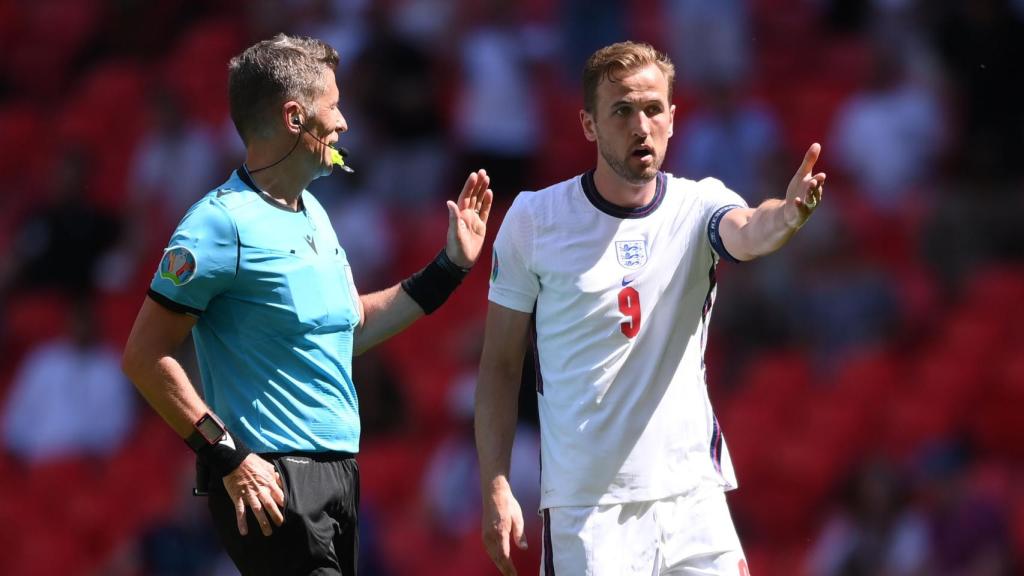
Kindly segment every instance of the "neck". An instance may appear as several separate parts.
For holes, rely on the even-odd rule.
[[[637,208],[645,206],[653,200],[657,190],[657,177],[647,182],[636,184],[627,181],[614,172],[603,159],[599,159],[594,176],[594,181],[598,194],[610,203],[623,208]]]
[[[274,200],[294,210],[299,210],[299,199],[304,189],[308,187],[313,178],[309,175],[309,171],[301,166],[301,155],[294,151],[286,158],[278,163],[273,164],[289,153],[290,143],[281,150],[276,147],[265,149],[250,146],[247,150],[245,163],[255,184]],[[262,170],[266,165],[271,167]]]

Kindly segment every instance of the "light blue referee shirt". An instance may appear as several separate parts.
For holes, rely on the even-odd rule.
[[[321,204],[306,190],[301,195],[301,208],[297,213],[275,202],[259,190],[243,167],[190,208],[174,233],[151,284],[150,297],[171,310],[195,315],[198,319],[193,331],[205,399],[230,430],[256,452],[319,451],[358,452],[360,428],[357,398],[351,375],[354,330],[359,321],[358,297],[346,255]]]

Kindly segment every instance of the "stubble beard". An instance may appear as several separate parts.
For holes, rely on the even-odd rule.
[[[627,164],[628,157],[624,160],[618,158],[611,151],[607,150],[599,138],[598,143],[599,153],[615,174],[627,182],[633,185],[642,185],[647,183],[654,179],[660,169],[660,159],[655,156],[655,161],[650,167],[644,167],[639,171],[633,169]]]

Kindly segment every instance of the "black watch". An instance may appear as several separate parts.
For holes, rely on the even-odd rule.
[[[194,423],[194,430],[185,440],[186,444],[196,453],[205,447],[214,445],[222,439],[226,433],[226,429],[224,423],[214,414],[209,412]]]

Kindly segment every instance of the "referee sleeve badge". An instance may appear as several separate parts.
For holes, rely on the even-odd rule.
[[[174,246],[165,250],[160,265],[159,274],[160,278],[167,280],[177,286],[183,286],[193,279],[196,270],[197,262],[195,256],[188,248],[181,246]]]

